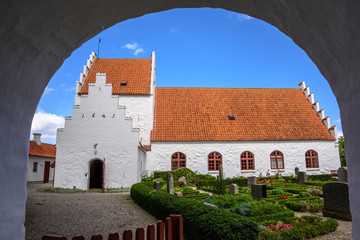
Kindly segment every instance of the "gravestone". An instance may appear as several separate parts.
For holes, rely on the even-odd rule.
[[[230,184],[229,187],[229,192],[231,195],[235,195],[233,194],[238,193],[238,185],[236,184]]]
[[[331,179],[331,181],[339,181],[339,178],[335,176],[334,175]]]
[[[223,172],[223,166],[221,165],[219,165],[219,180],[223,180],[224,179]]]
[[[348,221],[352,221],[352,217],[350,211],[349,192],[348,183],[344,182],[334,182],[332,183],[328,183],[323,186],[324,207],[323,212],[323,217],[329,217],[341,220]]]
[[[251,187],[252,184],[256,184],[257,182],[257,177],[255,176],[251,176],[247,178],[247,181],[248,187]]]
[[[187,181],[185,176],[183,176],[179,178],[178,181],[179,182],[184,182],[182,183],[187,184]]]
[[[305,183],[307,180],[306,172],[299,172],[298,175],[298,184],[301,185],[305,185]]]
[[[251,195],[253,199],[257,200],[261,200],[261,199],[266,197],[267,195],[266,189],[266,185],[264,184],[252,184],[251,187]]]
[[[295,167],[295,173],[297,176],[299,172],[299,168],[297,167]]]
[[[154,184],[154,189],[158,191],[158,189],[159,191],[161,187],[160,186],[160,182],[159,181],[155,181]]]
[[[340,167],[338,170],[338,176],[339,182],[348,182],[347,170],[348,169],[344,167]]]
[[[174,194],[174,182],[173,173],[169,172],[171,173],[167,173],[167,192],[171,194]]]

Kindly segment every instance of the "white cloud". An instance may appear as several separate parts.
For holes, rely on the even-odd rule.
[[[173,33],[178,33],[181,32],[173,28],[170,28],[170,31]]]
[[[126,44],[121,48],[125,48],[131,50],[136,50],[134,49],[138,48],[138,43],[134,43],[132,44],[128,43]]]
[[[63,128],[65,120],[64,117],[56,115],[56,114],[47,113],[45,112],[40,108],[38,112],[36,112],[33,118],[31,129],[31,136],[34,132],[37,133],[41,133],[43,139],[50,139],[55,140],[56,138],[56,134],[57,128]]]
[[[253,19],[254,18],[245,14],[240,14],[240,13],[236,15],[237,20],[240,21],[245,21]]]
[[[252,19],[254,18],[245,14],[237,13],[230,13],[227,15],[229,19],[230,18],[235,17],[236,20],[241,21],[247,21]]]
[[[56,91],[56,89],[52,88],[46,87],[44,91],[43,95],[47,94],[53,91]]]
[[[134,44],[128,43],[123,46],[121,47],[124,48],[131,50],[134,50],[134,53],[132,53],[136,56],[140,53],[144,52],[144,49],[138,46],[140,45],[137,43],[132,43]]]
[[[143,48],[139,48],[135,50],[134,55],[136,56],[140,53],[144,52]]]
[[[332,121],[335,123],[341,123],[341,119],[337,119],[337,120]]]

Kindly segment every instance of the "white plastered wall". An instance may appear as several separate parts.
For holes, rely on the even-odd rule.
[[[47,161],[51,163],[55,160],[52,158],[47,158],[35,156],[29,156],[28,166],[27,177],[27,182],[41,181],[42,182],[44,178],[45,161],[46,162]],[[49,181],[52,181],[53,179],[54,168],[50,168],[49,175]],[[37,170],[35,173],[33,170],[34,161],[38,163]]]
[[[144,145],[150,144],[150,133],[153,127],[153,119],[154,99],[154,95],[153,94],[149,95],[140,95],[136,96],[128,95],[119,95],[119,106],[122,106],[126,107],[126,117],[131,118],[133,123],[132,128],[135,128],[139,129],[139,141]]]
[[[296,166],[302,171],[306,171],[307,174],[325,174],[330,173],[330,170],[337,170],[340,166],[340,162],[338,148],[334,141],[277,141],[275,142],[172,142],[168,143],[160,142],[156,142],[152,143],[152,149],[147,156],[146,169],[150,171],[160,171],[171,170],[171,155],[176,152],[181,152],[186,154],[186,166],[192,170],[204,174],[212,174],[217,175],[218,171],[208,171],[208,166],[207,157],[209,153],[216,151],[222,154],[224,173],[225,177],[244,176],[259,176],[261,172],[264,177],[268,170],[272,176],[276,174],[277,170],[271,170],[270,165],[270,155],[274,150],[278,150],[282,152],[284,156],[284,161],[285,169],[280,171],[284,175],[289,175],[293,174]],[[244,171],[240,169],[240,154],[245,151],[249,151],[253,153],[255,158],[255,170]],[[318,152],[319,156],[319,169],[306,169],[305,160],[305,152],[309,150],[314,150]]]
[[[88,189],[88,185],[90,176],[89,172],[90,162],[95,159],[105,160],[105,187],[117,188],[130,186],[138,181],[138,147],[139,131],[136,129],[132,129],[132,118],[125,118],[125,108],[118,105],[118,96],[112,95],[112,84],[106,84],[106,74],[97,74],[96,83],[89,85],[89,94],[81,96],[81,106],[74,106],[73,113],[73,117],[65,118],[65,129],[58,129],[57,136],[57,151],[56,162],[55,187],[70,188]]]

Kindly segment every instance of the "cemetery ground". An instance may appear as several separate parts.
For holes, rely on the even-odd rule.
[[[157,219],[149,214],[135,203],[130,197],[129,192],[115,193],[84,192],[72,193],[58,193],[38,192],[37,189],[52,185],[47,184],[33,183],[28,183],[27,192],[26,217],[25,225],[26,229],[26,240],[40,240],[43,235],[48,234],[65,236],[69,239],[76,235],[83,235],[87,240],[94,234],[101,234],[105,236],[112,232],[122,233],[126,229],[134,230],[139,227],[145,227],[149,224],[156,224]]]
[[[66,235],[70,240],[72,236],[80,234],[89,239],[92,234],[101,234],[106,237],[110,232],[121,232],[126,229],[134,229],[156,223],[156,218],[164,220],[169,214],[181,214],[184,218],[184,235],[187,240],[196,239],[286,239],[351,239],[351,231],[352,225],[350,221],[333,220],[328,218],[322,218],[322,210],[324,206],[322,197],[311,195],[305,191],[312,187],[312,194],[316,195],[325,183],[331,182],[331,176],[325,176],[308,177],[305,185],[297,185],[298,178],[277,176],[247,179],[240,177],[220,180],[215,180],[213,176],[197,174],[186,168],[182,168],[171,172],[155,172],[154,176],[145,179],[131,188],[131,199],[129,193],[94,193],[82,192],[69,194],[59,193],[47,193],[35,191],[44,184],[28,184],[27,214],[26,219],[27,239],[40,239],[43,234]],[[168,175],[173,177],[174,186],[172,190],[176,195],[167,193],[167,183]],[[258,188],[251,193],[251,188],[247,187],[249,183],[259,185],[252,188]],[[256,201],[251,197],[255,192],[260,200]],[[186,182],[179,181],[183,175]],[[233,183],[239,185],[229,187]],[[267,188],[264,192],[263,183]],[[229,194],[230,189],[233,194]]]
[[[184,221],[184,236],[188,239],[302,239],[351,239],[351,222],[331,219],[323,217],[324,202],[322,190],[323,185],[334,187],[335,191],[347,189],[347,183],[333,182],[335,176],[330,174],[306,176],[303,172],[297,176],[283,177],[279,174],[275,176],[261,177],[248,177],[250,178],[239,177],[223,179],[205,175],[197,174],[186,168],[182,168],[169,172],[155,172],[153,176],[143,180],[142,183],[136,184],[131,188],[131,196],[136,202],[150,213],[158,218],[163,219],[170,213],[183,215]],[[331,191],[330,196],[332,202],[339,199],[344,202],[329,207],[329,200],[325,206],[327,211],[335,211],[337,215],[346,217],[349,206],[340,195]],[[205,193],[200,193],[197,189],[213,192],[212,197]],[[324,195],[328,199],[330,193],[326,191]],[[176,193],[170,195],[167,191]],[[183,175],[187,182],[183,182]],[[238,186],[233,186],[234,182]]]

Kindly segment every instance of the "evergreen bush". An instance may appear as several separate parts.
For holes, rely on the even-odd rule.
[[[258,227],[254,222],[246,218],[236,214],[206,205],[200,202],[189,199],[177,197],[164,192],[154,190],[147,186],[141,183],[139,183],[132,186],[131,191],[131,198],[140,206],[159,219],[165,220],[164,219],[171,214],[179,214],[183,216],[184,222],[184,237],[189,240],[196,239],[204,239],[215,240],[222,239],[227,240],[240,239],[249,240],[258,238]]]

